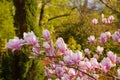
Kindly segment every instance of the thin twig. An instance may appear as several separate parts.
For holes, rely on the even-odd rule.
[[[91,77],[92,79],[97,80],[95,77],[92,76],[93,76],[81,70],[78,67],[76,68],[76,67],[70,67],[70,68],[73,68],[89,76],[89,77]],[[68,66],[69,67],[69,66]]]
[[[107,4],[102,0],[98,0],[105,5],[105,6],[114,11],[115,11],[115,12],[120,14],[120,12],[115,9],[114,9]]]
[[[117,80],[115,79],[120,80],[120,78],[116,76],[109,74],[106,75],[113,77],[115,80]]]
[[[62,17],[70,16],[71,12],[77,7],[73,7],[69,13],[67,13],[60,15],[49,18],[48,21],[50,21],[54,19],[56,19]]]

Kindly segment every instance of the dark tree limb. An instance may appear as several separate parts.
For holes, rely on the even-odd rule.
[[[78,71],[83,73],[95,80],[98,80],[96,78],[89,74],[81,70],[77,67],[78,68],[74,67],[70,67],[70,68],[74,68],[74,69],[78,70]],[[68,67],[69,67],[69,66],[68,65]]]
[[[116,76],[109,74],[106,75],[113,77],[114,80],[120,80],[120,78]]]
[[[74,7],[74,9],[73,7],[69,13],[67,13],[60,15],[49,18],[48,21],[52,21],[51,20],[63,17],[70,16],[70,15],[72,11],[73,10],[77,7]]]
[[[18,31],[15,32],[17,33],[19,37],[23,37],[23,33],[26,32],[27,29],[25,25],[26,21],[25,22],[26,18],[26,12],[24,8],[25,0],[13,0],[14,4],[16,8],[16,12],[15,17],[14,16],[15,21],[14,25],[18,28]],[[19,30],[20,33],[18,33]]]
[[[48,2],[42,2],[42,4],[40,12],[39,23],[39,27],[41,24],[41,22],[43,18],[44,14],[44,9],[46,5],[46,4],[50,2],[50,0],[46,1]]]
[[[118,11],[115,9],[114,9],[107,4],[102,0],[99,0],[100,2],[113,11],[120,14],[120,11]]]
[[[47,20],[50,21],[54,19],[56,19],[62,17],[70,16],[70,13],[66,13],[66,14],[55,16]]]

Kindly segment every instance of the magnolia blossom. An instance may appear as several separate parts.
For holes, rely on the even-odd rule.
[[[93,77],[96,79],[100,78],[99,77],[99,75],[97,74],[93,74]]]
[[[89,70],[93,69],[91,62],[88,60],[84,60],[79,62],[79,66],[84,70]]]
[[[111,37],[111,33],[109,32],[105,32],[105,33],[108,39],[109,38]]]
[[[26,41],[28,45],[37,46],[38,46],[38,39],[32,31],[27,33],[24,32],[23,37],[25,41]]]
[[[50,40],[50,32],[46,29],[44,30],[43,30],[42,34],[44,39],[47,41]]]
[[[98,60],[99,56],[96,54],[95,54],[92,56]]]
[[[102,22],[103,24],[107,24],[108,23],[107,18],[102,18]]]
[[[13,50],[14,51],[20,49],[24,44],[24,40],[22,39],[17,38],[19,37],[14,37],[14,39],[10,39],[6,45],[6,47]]]
[[[65,73],[63,76],[63,78],[62,76],[60,80],[70,80],[71,79],[69,75]]]
[[[104,49],[103,47],[97,46],[97,50],[95,51],[99,54],[103,54],[102,53]]]
[[[108,20],[111,24],[114,19],[114,16],[110,16],[109,15]]]
[[[105,33],[102,33],[100,37],[100,43],[103,44],[107,41],[107,37]]]
[[[62,67],[56,67],[55,69],[55,73],[58,77],[62,77],[63,76],[65,71],[64,70]]]
[[[116,64],[120,64],[120,57],[117,57],[116,60]]]
[[[117,58],[116,53],[115,55],[112,51],[108,51],[110,52],[107,52],[107,55],[110,60],[115,63]]]
[[[112,37],[113,40],[117,42],[120,42],[120,39],[118,35],[117,34],[113,34]]]
[[[82,53],[80,51],[76,51],[76,53],[73,53],[71,57],[72,60],[74,64],[78,63],[83,57],[82,58]]]
[[[56,54],[56,50],[53,48],[49,48],[45,49],[45,52],[47,56],[55,56]]]
[[[40,51],[40,47],[33,47],[32,49],[33,53],[39,53]]]
[[[54,63],[50,63],[50,67],[53,69],[57,68],[56,67],[55,63],[53,62]]]
[[[90,55],[90,50],[88,48],[84,50],[84,51],[86,55]]]
[[[95,40],[95,36],[92,36],[88,37],[88,39],[90,43],[93,43],[97,40]]]
[[[50,46],[48,42],[43,42],[43,47],[46,48],[50,48]]]
[[[46,74],[47,78],[51,78],[53,73],[54,72],[46,67],[45,68],[45,76]]]
[[[98,24],[98,19],[94,18],[92,21],[92,22],[94,25]]]
[[[73,65],[77,63],[81,60],[83,59],[82,54],[80,51],[76,51],[76,53],[74,53],[70,51],[68,51],[66,57],[65,55],[63,59],[64,61],[67,65]],[[69,53],[68,54],[68,52],[69,52]]]
[[[61,38],[61,37],[57,39],[56,43],[56,47],[59,48],[60,51],[65,54],[66,50],[67,50],[67,46],[64,41],[63,38]]]
[[[74,78],[76,74],[75,69],[71,68],[70,68],[68,72],[69,76],[73,78],[73,76]]]
[[[106,73],[109,69],[112,69],[110,68],[115,66],[116,65],[112,64],[111,60],[107,57],[108,58],[104,58],[101,62],[101,70]]]
[[[91,58],[90,61],[91,64],[94,70],[94,68],[99,68],[100,66],[96,58]]]

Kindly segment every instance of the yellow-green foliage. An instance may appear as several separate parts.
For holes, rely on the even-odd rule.
[[[12,14],[13,10],[13,8],[12,10],[13,6],[12,2],[10,2],[3,0],[5,1],[0,1],[0,30],[1,28],[0,33],[0,39],[3,38],[10,38],[14,36],[16,34],[14,32],[15,28],[13,26],[14,21],[13,18],[13,12]]]

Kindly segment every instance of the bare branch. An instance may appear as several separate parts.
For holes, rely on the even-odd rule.
[[[70,16],[70,15],[72,11],[73,10],[77,7],[74,7],[74,9],[73,7],[69,13],[66,13],[62,15],[55,16],[51,18],[48,19],[48,21],[50,21],[54,19],[56,19],[62,17]]]
[[[69,13],[70,14],[65,14],[52,17],[53,18],[48,19],[48,21],[50,21],[57,18],[68,16],[71,14]]]
[[[120,78],[110,74],[107,74],[107,75],[112,77],[116,80],[120,80]]]
[[[105,5],[107,7],[113,11],[115,11],[115,12],[120,14],[120,12],[115,9],[114,9],[104,2],[103,0],[98,0]]]
[[[78,67],[76,68],[76,67],[70,67],[70,68],[73,68],[89,76],[89,77],[91,77],[92,79],[97,80],[95,77],[92,76],[93,76],[81,70]],[[68,66],[69,67],[69,66]]]
[[[42,4],[40,12],[39,25],[40,27],[41,23],[42,19],[43,19],[44,13],[44,9],[46,4],[50,2],[51,1],[46,1],[48,2],[42,2]]]

